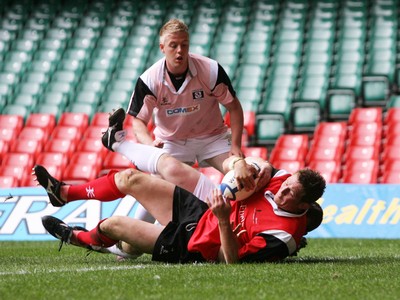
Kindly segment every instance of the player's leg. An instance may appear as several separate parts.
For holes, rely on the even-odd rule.
[[[208,165],[213,167],[218,170],[223,174],[227,173],[228,169],[225,169],[223,163],[229,156],[231,148],[231,138],[229,133],[222,133],[222,134],[211,136],[205,139],[197,139],[195,138],[190,140],[189,143],[193,143],[196,147],[197,151],[196,153],[200,166],[204,165]]]
[[[157,225],[125,216],[115,216],[106,220],[100,224],[100,231],[107,236],[115,240],[123,241],[123,251],[132,254],[148,253],[151,254],[153,250],[156,241],[161,232],[164,228],[164,226]]]
[[[163,225],[166,225],[172,218],[172,210],[173,196],[175,188],[175,185],[167,181],[154,176],[151,176],[134,169],[129,169],[122,171],[115,174],[115,183],[118,190],[122,193],[131,195],[140,202],[147,211]]]
[[[107,130],[103,135],[102,140],[103,145],[108,149],[119,153],[128,158],[139,170],[153,174],[158,174],[164,179],[192,192],[193,192],[200,175],[196,170],[176,159],[171,157],[169,153],[162,149],[125,140],[126,134],[124,134],[122,129],[125,116],[125,113],[123,109],[118,109],[111,114],[109,118],[109,126]]]
[[[118,146],[114,147],[116,152],[120,153],[129,159],[140,170],[155,174],[159,174],[162,178],[191,192],[194,192],[198,179],[199,181],[200,174],[197,170],[186,164],[181,162],[164,151],[164,150],[146,145],[135,143],[136,142],[125,140],[127,141],[120,142]]]
[[[120,241],[125,242],[124,249],[120,251],[123,256],[133,258],[143,253],[152,253],[156,241],[164,226],[151,224],[140,220],[136,220],[129,217],[114,216],[100,221],[98,225],[90,231],[80,227],[73,227],[69,226],[62,221],[52,216],[43,216],[42,222],[47,231],[52,235],[61,241],[60,250],[63,243],[70,244],[103,253],[110,253],[109,249]]]

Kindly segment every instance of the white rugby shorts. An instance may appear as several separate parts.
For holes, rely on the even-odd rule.
[[[217,156],[224,153],[228,153],[231,149],[231,136],[230,132],[225,132],[220,134],[216,135],[198,138],[193,138],[182,140],[164,141],[164,145],[163,149],[169,153],[172,156],[181,161],[190,165],[193,165],[197,161],[200,167],[206,167],[210,166],[204,161]]]

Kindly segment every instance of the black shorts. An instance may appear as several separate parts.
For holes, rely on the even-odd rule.
[[[190,239],[196,227],[199,220],[208,208],[208,205],[189,192],[177,186],[174,191],[173,202],[173,209],[172,220],[161,233],[157,240],[153,251],[152,258],[153,261],[157,261],[173,263],[205,262],[204,258],[198,253],[192,253],[188,251],[187,246]]]

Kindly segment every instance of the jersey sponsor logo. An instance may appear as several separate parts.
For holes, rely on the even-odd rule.
[[[162,98],[160,105],[163,106],[172,104],[168,101],[168,99],[164,97],[165,98]]]
[[[186,115],[194,113],[200,110],[200,106],[198,103],[197,105],[186,107],[181,107],[173,109],[167,109],[166,112],[167,116],[180,115]]]
[[[194,100],[203,99],[204,97],[204,91],[202,90],[196,90],[192,92],[192,96]]]

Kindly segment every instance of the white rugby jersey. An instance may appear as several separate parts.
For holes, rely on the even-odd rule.
[[[176,90],[167,72],[165,58],[161,59],[144,72],[138,80],[128,108],[128,113],[148,123],[154,114],[154,120],[155,124],[154,135],[163,140],[176,140],[209,136],[227,131],[227,127],[224,123],[219,104],[225,105],[233,101],[235,94],[229,78],[224,70],[215,60],[200,55],[189,53],[189,68],[185,80],[180,88]]]

